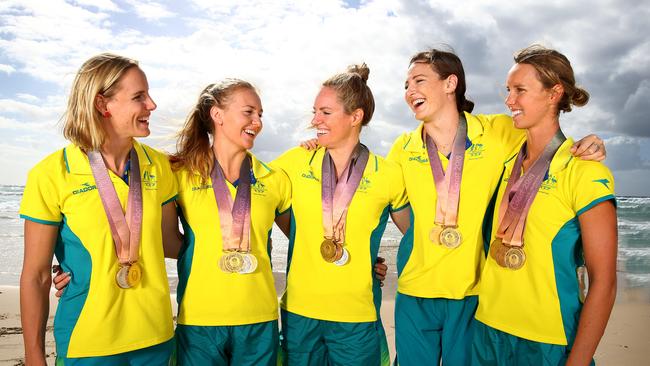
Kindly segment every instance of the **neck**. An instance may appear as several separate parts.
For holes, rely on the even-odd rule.
[[[133,145],[133,138],[119,139],[112,139],[108,138],[101,147],[100,150],[102,156],[108,169],[112,171],[118,176],[122,176],[127,162],[129,158],[129,153]]]
[[[452,108],[446,108],[431,118],[432,119],[425,120],[423,128],[426,134],[431,137],[434,141],[438,150],[445,155],[448,155],[451,151],[454,139],[458,128],[460,115],[455,106]]]
[[[537,160],[545,148],[560,128],[559,121],[557,117],[545,124],[532,127],[526,130],[527,137],[526,148],[526,157],[524,164],[527,162],[531,163]]]
[[[227,180],[232,183],[239,179],[241,165],[247,153],[246,149],[244,149],[216,136],[212,148],[218,162],[222,169]]]
[[[358,135],[356,138],[349,141],[339,146],[327,149],[334,163],[337,177],[341,178],[340,177],[343,172],[344,171],[355,148],[359,142]]]

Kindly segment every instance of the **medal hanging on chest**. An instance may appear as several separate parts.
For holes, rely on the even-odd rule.
[[[515,162],[499,206],[498,229],[494,239],[490,246],[490,255],[499,266],[515,270],[522,268],[526,261],[523,238],[527,215],[532,204],[548,170],[552,159],[558,149],[566,139],[559,128],[552,140],[548,143],[542,153],[525,174],[521,174],[524,160],[526,156],[526,143],[521,147]]]
[[[458,211],[463,167],[464,163],[465,147],[467,136],[467,124],[465,116],[461,113],[458,126],[454,140],[446,173],[442,167],[442,163],[438,154],[438,150],[432,138],[424,133],[423,135],[425,140],[430,166],[434,180],[437,197],[434,225],[430,231],[429,236],[430,241],[450,249],[456,249],[462,243],[462,236],[458,226]]]
[[[131,148],[130,155],[129,188],[126,215],[123,211],[115,189],[110,178],[104,161],[100,152],[96,151],[89,152],[88,156],[91,169],[110,228],[115,248],[115,252],[119,262],[119,266],[116,276],[116,281],[119,287],[125,289],[137,286],[141,281],[144,273],[143,268],[138,261],[143,213],[143,203],[139,162],[135,148]]]
[[[246,274],[253,273],[257,268],[259,262],[252,252],[250,244],[251,182],[251,162],[250,157],[246,156],[241,165],[234,203],[227,186],[225,176],[221,167],[216,158],[211,174],[213,191],[217,205],[219,214],[223,253],[218,262],[219,268],[224,272]]]
[[[369,157],[369,151],[364,145],[358,144],[352,154],[344,170],[341,174],[341,178],[337,179],[334,163],[327,150],[323,158],[321,176],[322,217],[324,232],[324,239],[320,247],[321,256],[327,262],[342,266],[349,262],[350,254],[345,246],[345,236],[347,212],[352,199],[360,182]]]

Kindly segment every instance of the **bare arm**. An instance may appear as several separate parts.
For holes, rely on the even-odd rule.
[[[164,254],[166,258],[170,258],[177,259],[182,243],[182,236],[179,230],[178,217],[176,210],[176,205],[174,201],[166,203],[162,208],[162,230]]]
[[[290,224],[291,216],[290,218],[290,213],[287,209],[287,212],[284,213],[275,217],[275,222],[276,224],[285,235],[288,239],[290,235]]]
[[[58,232],[58,226],[42,224],[26,220],[24,227],[24,259],[20,282],[20,305],[25,353],[25,360],[27,365],[46,365],[44,340],[46,324],[49,313],[49,294],[51,278],[51,268],[54,249]]]
[[[410,209],[411,208],[407,207],[395,212],[391,212],[391,218],[402,234],[405,234],[410,227]]]
[[[605,201],[595,206],[579,216],[585,259],[589,276],[589,289],[580,318],[576,337],[566,365],[589,365],[607,324],[614,302],[616,294],[616,270],[617,232],[616,213],[612,201]]]

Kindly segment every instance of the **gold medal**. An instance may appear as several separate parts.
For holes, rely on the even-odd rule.
[[[504,260],[506,251],[508,250],[508,247],[503,244],[502,239],[498,238],[494,238],[496,239],[491,243],[490,250],[490,255],[495,261],[498,265],[502,267],[506,267]]]
[[[242,254],[236,251],[230,251],[224,255],[224,266],[228,272],[235,273],[241,271],[242,267],[243,267],[244,261]]]
[[[131,288],[136,286],[140,283],[142,276],[142,269],[140,265],[136,262],[134,263],[121,265],[116,276],[116,280],[119,287],[125,289]]]
[[[429,234],[429,238],[432,243],[436,244],[440,244],[440,237],[442,229],[440,226],[436,225],[430,230]]]
[[[450,249],[457,248],[461,244],[462,238],[460,231],[456,228],[450,227],[446,227],[439,233],[439,240],[440,244]]]
[[[321,244],[320,250],[322,258],[326,261],[331,263],[335,261],[336,260],[338,250],[337,249],[337,244],[336,244],[330,239],[326,238]]]
[[[341,246],[341,254],[339,258],[335,261],[334,260],[334,264],[339,265],[337,266],[342,266],[348,263],[350,258],[349,251]]]
[[[524,251],[522,247],[509,247],[505,254],[504,259],[505,268],[506,267],[513,270],[517,270],[523,267],[526,260],[526,256]]]
[[[228,271],[225,265],[225,255],[222,255],[219,260],[218,263],[219,268],[224,272],[228,273],[231,271]]]

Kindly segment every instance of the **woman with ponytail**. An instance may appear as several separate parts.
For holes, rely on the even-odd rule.
[[[178,365],[275,365],[277,361],[278,337],[278,307],[270,260],[270,233],[275,217],[290,208],[291,186],[283,170],[271,168],[259,160],[249,151],[262,128],[262,105],[256,90],[250,83],[236,79],[227,79],[219,83],[209,85],[202,91],[179,136],[177,153],[171,157],[179,188],[178,210],[184,233],[178,260],[179,283],[177,290],[179,309],[176,332]],[[169,221],[166,226],[178,228],[177,222]],[[172,234],[168,241],[175,240]]]
[[[395,332],[397,357],[400,365],[420,365],[425,364],[468,365],[481,271],[485,262],[486,254],[483,242],[483,223],[485,215],[491,213],[491,203],[503,169],[503,164],[515,154],[525,137],[524,131],[515,129],[511,118],[505,115],[471,115],[474,104],[465,97],[466,87],[464,70],[461,61],[454,53],[436,49],[415,54],[410,61],[405,86],[405,100],[420,124],[414,131],[403,134],[394,143],[386,159],[400,164],[411,205],[411,224],[401,242],[397,257],[398,285],[395,309]],[[597,137],[589,136],[575,144],[573,152],[585,159],[603,159],[602,143]]]
[[[313,151],[297,148],[291,149],[273,162],[273,166],[281,167],[290,178],[294,197],[291,213],[291,230],[287,268],[287,288],[282,298],[282,347],[285,365],[388,365],[390,361],[385,336],[379,315],[381,292],[379,281],[373,278],[373,268],[389,213],[393,213],[395,221],[403,225],[408,223],[407,209],[408,204],[399,167],[370,152],[360,141],[361,128],[370,122],[374,111],[374,98],[367,84],[369,68],[365,64],[351,66],[347,72],[334,75],[323,83],[314,103],[312,124],[321,147]]]
[[[489,253],[482,276],[472,353],[472,365],[589,365],[606,326],[616,295],[617,228],[613,177],[608,168],[599,162],[572,159],[570,151],[572,140],[563,135],[559,121],[560,112],[569,113],[573,106],[584,106],[589,98],[588,92],[576,86],[572,67],[568,59],[557,51],[534,45],[517,52],[506,82],[508,93],[505,104],[512,113],[514,125],[526,131],[526,142],[506,164],[496,199]],[[589,291],[585,298],[585,276],[588,272]],[[522,209],[518,202],[525,202]]]

